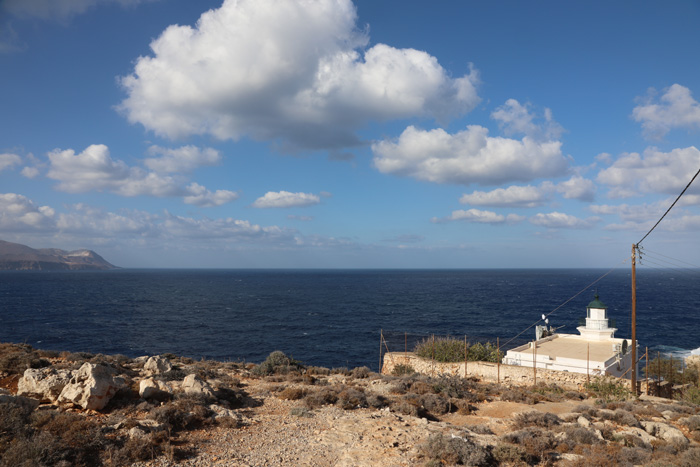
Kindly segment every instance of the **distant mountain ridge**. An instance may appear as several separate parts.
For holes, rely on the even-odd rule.
[[[25,245],[0,240],[0,270],[106,270],[118,268],[105,260],[99,255],[93,251],[85,249],[70,251],[52,248],[40,249],[34,249]]]

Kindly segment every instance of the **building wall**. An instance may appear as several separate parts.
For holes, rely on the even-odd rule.
[[[423,359],[411,353],[404,353],[392,352],[384,355],[382,370],[382,374],[392,374],[393,369],[399,364],[410,365],[416,372],[431,376],[447,375],[452,376],[473,376],[483,381],[496,382],[503,384],[520,386],[533,385],[535,378],[535,373],[532,367],[518,366],[492,363],[488,362],[467,362],[465,371],[465,363],[441,363]],[[549,370],[538,368],[536,372],[537,382],[554,383],[565,389],[582,390],[588,379],[585,374]]]

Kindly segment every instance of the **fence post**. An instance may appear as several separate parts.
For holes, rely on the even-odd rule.
[[[500,384],[500,365],[501,361],[500,352],[500,344],[498,336],[497,339],[497,356],[496,354],[497,360],[497,383]]]
[[[467,375],[467,337],[465,334],[464,339],[464,360],[465,358],[464,365],[464,376],[466,379]]]
[[[434,378],[435,374],[435,337],[433,333],[432,338],[432,369],[431,374]]]
[[[383,335],[383,331],[384,330],[380,329],[380,334],[379,353],[379,374],[382,374],[382,347]]]
[[[590,385],[590,379],[589,362],[590,344],[591,343],[587,343],[587,384]]]
[[[536,386],[536,380],[537,376],[536,367],[536,356],[537,340],[533,341],[533,369],[534,379],[533,386]]]
[[[649,395],[649,379],[648,362],[649,364],[648,357],[648,347],[645,347],[645,366],[646,386],[646,395]]]

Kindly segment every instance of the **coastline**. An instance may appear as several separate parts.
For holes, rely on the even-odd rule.
[[[553,385],[509,386],[458,377],[430,377],[418,374],[380,375],[362,367],[353,369],[329,369],[305,365],[275,351],[261,365],[186,359],[173,354],[132,359],[128,357],[39,351],[21,344],[0,344],[0,411],[13,414],[15,431],[2,431],[3,447],[16,447],[0,455],[5,463],[38,450],[26,448],[51,435],[56,457],[72,458],[72,465],[194,466],[199,465],[435,465],[462,462],[471,465],[532,465],[542,463],[566,466],[623,464],[632,459],[674,463],[700,458],[700,405],[646,397],[635,399],[624,392],[613,392],[604,384],[582,391],[568,391]],[[115,389],[103,408],[85,408],[66,382],[60,391],[50,388],[62,373],[71,382],[88,368],[102,368]],[[45,432],[45,427],[74,426],[99,438],[101,448],[91,452],[96,460],[91,465],[61,432]],[[43,438],[21,436],[30,432]],[[37,417],[50,421],[37,425]]]

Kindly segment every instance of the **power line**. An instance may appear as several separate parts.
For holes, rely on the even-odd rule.
[[[700,173],[700,168],[683,190],[678,196],[672,204],[656,223],[639,242],[636,243],[637,248],[647,237],[659,224],[675,205],[678,201],[683,195]]]
[[[545,319],[584,292],[601,280],[614,271],[618,267],[613,267],[608,271],[571,297],[554,309],[545,315]],[[536,322],[524,329],[518,334],[509,340],[505,343],[500,345],[504,348],[514,340],[530,329],[538,324],[541,320],[537,320]],[[626,259],[620,262],[623,264],[628,260]]]

